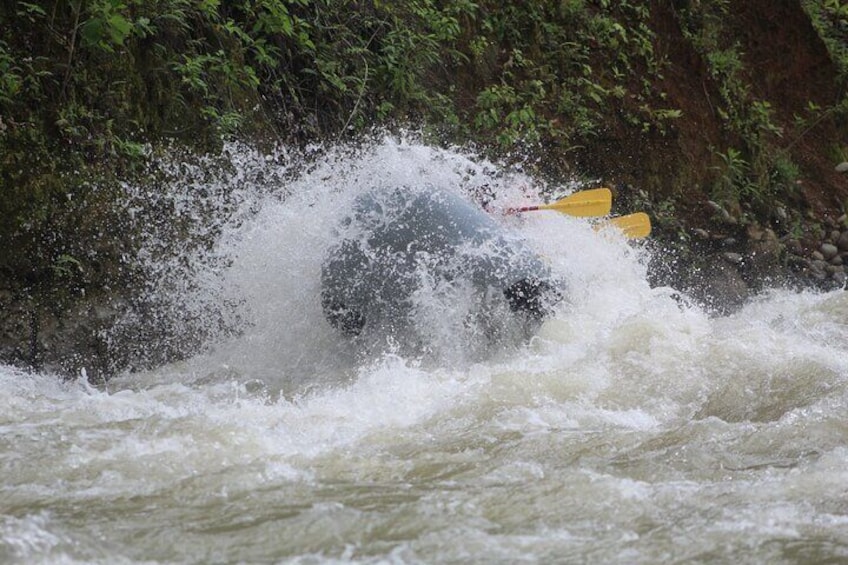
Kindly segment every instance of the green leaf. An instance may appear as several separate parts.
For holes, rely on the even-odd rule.
[[[125,39],[130,33],[132,29],[132,25],[122,14],[112,14],[108,20],[110,37],[113,43],[117,45],[123,45]]]

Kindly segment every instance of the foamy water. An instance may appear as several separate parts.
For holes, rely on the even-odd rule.
[[[597,234],[586,221],[551,213],[503,220],[506,228],[526,238],[568,285],[568,297],[530,343],[467,357],[450,321],[434,315],[429,349],[415,358],[390,349],[362,352],[323,321],[318,293],[321,260],[354,196],[374,187],[422,183],[457,189],[490,182],[506,206],[528,201],[539,184],[457,152],[388,140],[361,151],[337,150],[299,175],[283,175],[284,158],[264,158],[244,148],[231,148],[242,195],[222,224],[210,258],[190,257],[192,280],[174,303],[218,324],[222,318],[239,331],[212,331],[203,353],[151,371],[119,376],[101,388],[0,367],[0,563],[657,563],[661,562],[834,563],[848,560],[848,295],[770,292],[732,316],[715,318],[681,300],[672,289],[648,286],[645,251],[612,233]],[[253,189],[257,171],[288,178],[280,187]],[[165,265],[162,278],[188,276]],[[190,183],[179,200],[191,208]]]

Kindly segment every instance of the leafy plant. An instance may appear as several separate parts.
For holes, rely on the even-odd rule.
[[[730,147],[725,153],[717,152],[716,154],[723,164],[715,169],[720,173],[714,189],[714,199],[720,202],[732,203],[738,205],[743,198],[752,192],[753,188],[748,178],[750,164],[737,149]]]

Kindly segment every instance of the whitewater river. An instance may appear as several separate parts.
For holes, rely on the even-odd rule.
[[[239,331],[211,333],[202,353],[152,371],[118,375],[102,387],[0,367],[0,563],[848,563],[848,293],[766,293],[732,316],[714,317],[668,288],[651,288],[646,279],[648,251],[611,233],[596,233],[586,221],[548,212],[503,222],[543,255],[568,287],[567,298],[529,344],[485,349],[448,314],[462,307],[422,295],[422,324],[428,328],[425,352],[414,356],[392,348],[360,352],[323,321],[318,292],[321,260],[352,197],[371,187],[401,183],[470,188],[487,182],[507,204],[529,200],[520,175],[500,175],[495,167],[459,153],[388,139],[365,151],[339,150],[298,174],[284,174],[286,155],[266,157],[235,147],[225,182],[239,184],[240,201],[221,224],[215,249],[173,265],[193,264],[190,275],[176,268],[161,270],[177,310],[214,311]],[[174,210],[191,207],[193,183],[174,189]],[[194,277],[182,295],[174,290],[174,279]],[[278,172],[279,191],[267,186]]]

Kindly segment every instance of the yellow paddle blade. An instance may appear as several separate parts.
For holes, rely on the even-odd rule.
[[[540,210],[553,210],[573,216],[582,217],[603,216],[609,214],[612,204],[612,195],[610,189],[606,188],[598,188],[577,192],[550,204],[541,205],[537,208]]]
[[[626,238],[636,239],[647,237],[651,232],[651,224],[649,216],[643,212],[638,212],[627,215],[609,219],[599,224],[596,229],[601,229],[612,226],[622,231]]]

